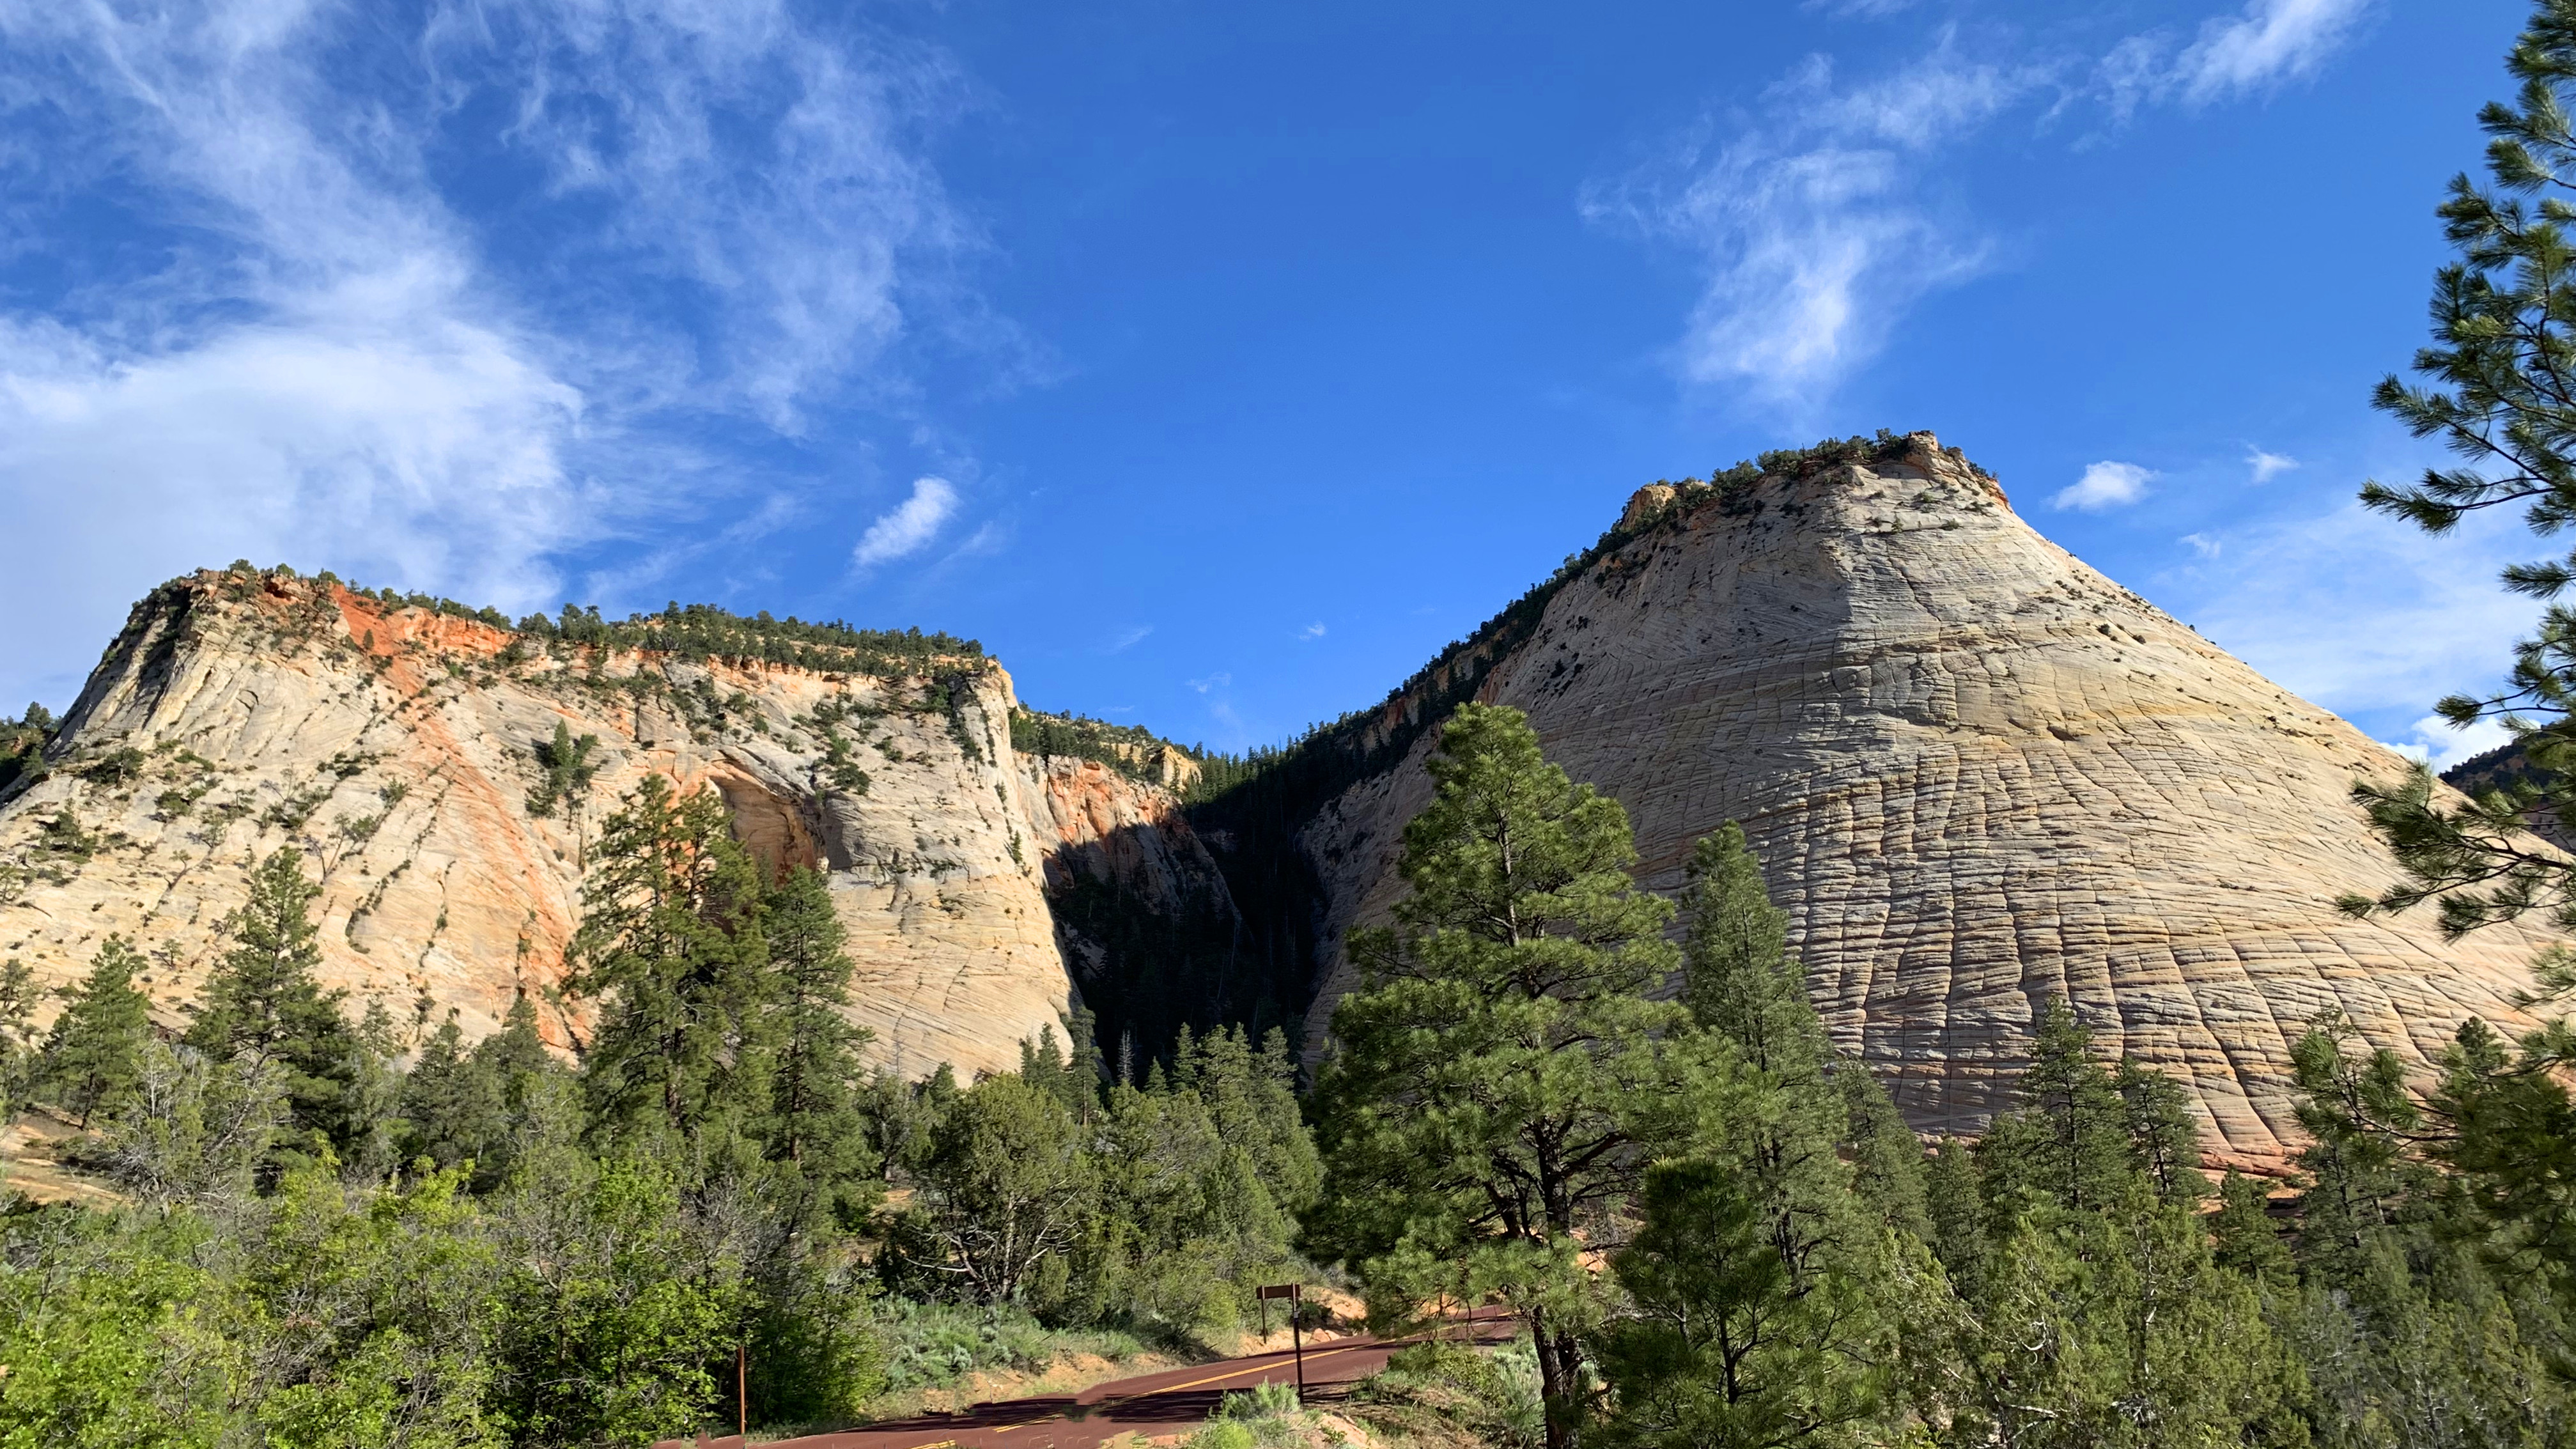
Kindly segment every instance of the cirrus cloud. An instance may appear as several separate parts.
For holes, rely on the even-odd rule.
[[[710,415],[742,435],[800,437],[815,403],[902,392],[895,346],[942,306],[945,263],[981,245],[942,194],[916,132],[947,101],[936,56],[889,53],[772,0],[709,8],[666,0],[592,0],[551,8],[432,3],[406,19],[307,0],[178,0],[147,7],[0,1],[0,269],[0,473],[0,510],[50,540],[0,571],[0,612],[31,624],[0,668],[0,695],[66,697],[132,598],[159,578],[241,555],[521,608],[549,601],[576,556],[726,505],[740,518],[785,516],[769,504],[740,508]]]
[[[1761,95],[1757,117],[1705,121],[1654,164],[1586,189],[1580,204],[1586,218],[1693,249],[1706,257],[1707,277],[1673,357],[1687,384],[1738,388],[1780,412],[1802,414],[1885,345],[1890,319],[1926,293],[1963,281],[1985,268],[1990,243],[1925,190],[1926,154],[1983,124],[2035,83],[2036,73],[1964,59],[1946,37],[1934,52],[1892,76],[1841,86],[1831,57],[1812,56]]]

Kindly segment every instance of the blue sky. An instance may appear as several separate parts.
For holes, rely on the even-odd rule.
[[[2353,487],[2431,458],[2366,408],[2367,387],[2420,342],[2441,183],[2480,155],[2473,116],[2525,11],[2502,0],[2126,0],[2078,6],[1931,0],[1724,6],[1176,5],[626,3],[379,5],[0,2],[0,617],[0,699],[67,704],[130,601],[165,576],[242,556],[524,610],[576,599],[623,612],[675,599],[975,635],[1012,667],[1024,699],[1240,748],[1364,704],[1601,532],[1634,487],[1830,434],[1931,427],[1999,474],[2025,516],[2080,556],[2384,740],[2457,753],[2426,719],[2435,696],[2488,682],[2532,611],[2488,583],[2496,564],[2542,550],[2499,519],[2438,542],[2356,512]]]

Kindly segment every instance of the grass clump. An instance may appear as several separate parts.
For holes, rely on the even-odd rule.
[[[1063,1357],[1090,1353],[1115,1362],[1142,1355],[1147,1347],[1133,1335],[1111,1329],[1053,1330],[1023,1310],[1005,1306],[977,1306],[889,1297],[879,1299],[875,1327],[883,1342],[887,1397],[943,1388],[977,1372],[1042,1370]]]
[[[1456,1342],[1432,1341],[1405,1348],[1392,1355],[1386,1369],[1357,1385],[1348,1415],[1375,1431],[1423,1444],[1475,1443],[1503,1449],[1538,1449],[1545,1441],[1544,1414],[1534,1351],[1524,1339],[1487,1353]]]

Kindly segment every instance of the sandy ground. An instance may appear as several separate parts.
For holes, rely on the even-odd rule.
[[[70,1123],[41,1108],[30,1108],[14,1123],[0,1130],[0,1192],[18,1192],[39,1203],[71,1202],[94,1207],[113,1206],[124,1199],[97,1179],[63,1164],[59,1157],[84,1135]]]

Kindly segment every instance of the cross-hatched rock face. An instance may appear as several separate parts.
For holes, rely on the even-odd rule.
[[[49,775],[0,807],[0,958],[26,962],[44,987],[77,980],[106,934],[120,931],[152,956],[148,989],[158,1019],[175,1026],[222,948],[220,922],[244,897],[249,866],[287,845],[321,883],[322,980],[409,1022],[424,1000],[432,1025],[452,1006],[471,1037],[493,1030],[521,989],[547,1002],[547,1031],[561,1045],[584,1031],[584,1005],[553,996],[579,915],[581,873],[607,814],[649,772],[722,791],[738,834],[770,865],[801,861],[824,869],[855,960],[852,1018],[873,1031],[875,1060],[916,1076],[951,1061],[962,1074],[1017,1067],[1019,1041],[1057,1023],[1072,999],[1043,892],[1043,859],[1023,793],[1033,778],[1010,755],[1010,678],[985,660],[930,661],[918,677],[877,678],[572,648],[307,581],[203,574],[167,586],[139,607],[68,717]],[[539,751],[558,725],[594,738],[591,783],[538,809]]]
[[[1906,460],[1763,481],[1731,496],[1698,487],[1631,506],[1664,520],[1558,590],[1526,638],[1484,676],[1478,697],[1526,710],[1554,760],[1625,804],[1636,827],[1644,885],[1675,891],[1693,840],[1733,818],[1748,830],[1835,1039],[1867,1060],[1921,1131],[1974,1133],[2010,1096],[2041,1004],[2067,997],[2106,1053],[2127,1053],[2177,1076],[2195,1095],[2213,1158],[2277,1167],[2294,1137],[2287,1050],[2319,1010],[2339,1008],[2373,1041],[2422,1066],[2465,1016],[2520,1023],[2510,999],[2543,939],[2517,927],[2441,942],[2429,913],[2355,922],[2333,908],[2339,894],[2381,891],[2397,873],[2347,794],[2355,778],[2392,778],[2407,764],[2338,718],[2290,694],[2038,535],[1960,455],[1919,434]],[[1302,837],[1332,897],[1321,1020],[1350,983],[1338,944],[1352,921],[1382,917],[1402,890],[1391,868],[1403,823],[1428,799],[1427,732],[1397,768],[1352,787]]]

